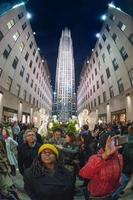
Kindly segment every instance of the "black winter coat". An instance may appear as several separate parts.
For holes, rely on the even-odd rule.
[[[23,175],[25,170],[26,169],[30,167],[34,159],[38,154],[39,147],[42,145],[38,143],[36,143],[34,147],[30,147],[27,143],[24,143],[18,146],[18,165],[20,173]]]
[[[25,190],[31,199],[34,200],[71,200],[73,199],[74,189],[73,180],[69,172],[66,168],[60,167],[62,168],[57,168],[53,175],[50,172],[46,171],[45,174],[37,176],[34,174],[33,173],[32,168],[28,169],[25,174],[24,177],[24,186]]]

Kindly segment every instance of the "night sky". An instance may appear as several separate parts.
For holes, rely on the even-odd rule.
[[[32,15],[31,23],[33,31],[37,32],[36,33],[35,37],[41,53],[47,60],[50,70],[53,88],[54,90],[54,86],[56,67],[56,63],[58,52],[59,41],[61,34],[62,29],[68,27],[71,31],[73,43],[74,55],[75,62],[76,82],[76,88],[79,83],[79,78],[81,70],[83,63],[87,56],[91,54],[92,47],[94,48],[96,40],[95,34],[100,31],[102,24],[100,17],[102,14],[106,13],[108,5],[111,1],[107,0],[29,0],[26,5],[27,9]],[[114,0],[113,3],[129,14],[133,14],[133,0]]]

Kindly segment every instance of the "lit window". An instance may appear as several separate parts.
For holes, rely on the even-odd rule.
[[[7,24],[8,29],[9,29],[13,28],[11,27],[14,26],[15,22],[14,19],[12,20],[10,20]]]
[[[25,46],[23,42],[22,41],[19,48],[21,52],[22,52]]]
[[[16,42],[18,38],[19,38],[20,34],[18,31],[13,35],[13,38]]]
[[[119,21],[118,26],[122,32],[123,31],[124,31],[126,27],[125,23],[124,25],[121,21]]]

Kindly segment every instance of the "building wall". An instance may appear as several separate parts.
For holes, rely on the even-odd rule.
[[[41,108],[45,108],[50,115],[52,111],[52,91],[50,83],[50,76],[46,60],[41,58],[39,50],[36,43],[34,35],[31,28],[29,20],[27,18],[27,12],[24,5],[19,7],[12,9],[8,10],[7,12],[0,16],[0,88],[3,94],[3,105],[1,105],[1,110],[3,106],[11,108],[15,108],[19,111],[19,102],[21,101],[23,106],[22,107],[22,112],[30,112],[31,107],[35,110]],[[16,64],[14,60],[14,59],[16,59]],[[18,33],[18,38],[16,37]],[[27,53],[27,58],[25,57]],[[20,115],[19,121],[21,117]],[[1,120],[2,115],[0,119]]]
[[[77,97],[77,101],[78,113],[80,113],[85,107],[90,111],[97,109],[99,114],[107,113],[107,121],[109,122],[111,119],[111,112],[123,109],[126,109],[126,120],[133,120],[133,115],[131,115],[132,105],[133,107],[132,100],[133,100],[132,95],[133,91],[132,87],[133,83],[133,18],[127,14],[117,8],[112,8],[112,7],[108,9],[107,18],[103,25],[94,49],[90,57],[85,60],[82,71],[80,77],[80,84],[78,90]],[[131,93],[128,96],[128,107],[127,104],[127,93]]]

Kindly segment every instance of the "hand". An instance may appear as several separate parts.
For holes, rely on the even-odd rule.
[[[57,148],[61,150],[63,149],[63,146],[61,145],[56,145]]]
[[[105,151],[102,155],[102,158],[105,160],[110,156],[115,154],[119,148],[122,148],[122,146],[115,146],[114,139],[119,136],[112,136],[114,137],[109,136],[106,142]]]

